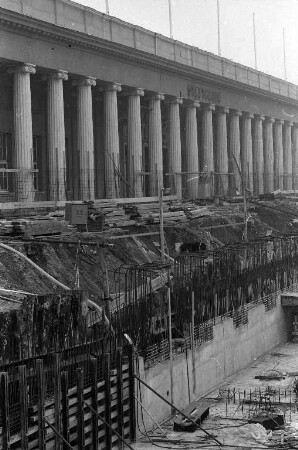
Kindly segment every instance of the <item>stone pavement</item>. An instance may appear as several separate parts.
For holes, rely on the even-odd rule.
[[[295,393],[293,389],[296,377],[298,381],[298,344],[290,342],[275,349],[257,360],[248,367],[229,379],[222,385],[214,390],[204,397],[204,401],[210,402],[210,415],[201,425],[224,445],[219,446],[201,430],[189,433],[173,431],[173,422],[172,417],[162,425],[164,435],[157,429],[148,434],[153,443],[149,442],[148,438],[143,438],[133,446],[135,450],[150,450],[155,448],[182,449],[216,449],[221,448],[229,450],[239,449],[254,450],[270,448],[281,449],[298,449],[298,417]],[[269,416],[273,414],[280,414],[284,416],[285,426],[278,430],[268,431],[260,424],[247,423],[255,416]],[[255,376],[261,376],[262,379],[256,379]]]

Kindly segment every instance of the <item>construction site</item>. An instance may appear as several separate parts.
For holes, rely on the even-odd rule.
[[[279,192],[259,197],[240,197],[203,201],[179,200],[161,194],[159,198],[119,199],[112,201],[70,202],[61,207],[54,204],[23,204],[21,208],[11,208],[11,204],[2,204],[0,253],[1,303],[1,389],[0,404],[2,449],[99,448],[122,448],[146,449],[161,446],[165,448],[296,448],[298,441],[295,428],[297,383],[298,299],[297,291],[298,215],[296,194]]]
[[[288,81],[149,30],[69,0],[0,0],[0,450],[90,450],[174,448],[181,449],[298,449],[297,405],[298,379],[298,86]]]

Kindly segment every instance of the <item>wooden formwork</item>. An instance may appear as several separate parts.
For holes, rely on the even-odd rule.
[[[123,361],[122,352],[118,350],[116,360],[111,369],[110,354],[104,354],[104,364],[95,357],[90,357],[88,363],[88,370],[84,367],[77,367],[74,381],[69,385],[69,372],[61,369],[58,356],[51,370],[52,381],[50,392],[46,389],[46,367],[41,359],[35,361],[34,371],[23,365],[16,368],[17,375],[12,378],[8,372],[2,372],[0,379],[0,448],[4,450],[20,449],[25,450],[76,449],[105,450],[124,447],[122,441],[115,431],[125,440],[135,440],[134,405],[133,355]],[[35,403],[29,396],[29,384],[35,386]],[[14,405],[11,400],[12,384],[19,397],[14,396]]]

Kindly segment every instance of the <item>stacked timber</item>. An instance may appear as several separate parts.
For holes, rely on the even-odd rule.
[[[118,205],[116,201],[95,201],[94,204],[95,209],[100,211],[104,215],[105,219],[104,220],[105,228],[120,228],[136,224],[136,220],[130,220],[130,216],[126,215],[122,205]]]
[[[193,209],[191,209],[187,212],[187,216],[191,219],[195,219],[203,217],[212,215],[212,213],[208,207],[204,206],[206,207],[197,207]]]
[[[184,212],[185,211],[174,211],[172,212],[164,213],[164,224],[168,226],[171,225],[175,225],[184,223],[187,221],[187,217]]]
[[[137,224],[135,220],[130,220],[128,216],[125,213],[125,212],[122,207],[115,209],[115,210],[110,212],[105,215],[105,223],[108,227],[112,228],[113,227],[124,227]]]
[[[160,206],[158,202],[155,202],[151,203],[137,204],[137,210],[139,215],[138,222],[141,224],[156,224],[160,223]],[[163,211],[164,213],[168,212],[169,208],[167,204],[163,202]]]

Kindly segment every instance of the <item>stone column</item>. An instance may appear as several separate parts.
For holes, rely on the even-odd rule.
[[[119,142],[118,119],[117,92],[121,92],[121,85],[117,83],[112,83],[104,87],[104,104],[105,126],[105,175],[106,197],[109,198],[119,198],[120,191],[119,180],[120,171],[119,154]]]
[[[139,88],[129,92],[128,97],[128,136],[127,159],[127,180],[129,184],[131,195],[133,197],[139,197],[143,196],[142,185],[142,178],[141,174],[142,166],[142,144],[141,121],[141,117],[140,96],[144,96],[144,90]]]
[[[198,143],[197,126],[197,121],[196,110],[200,105],[198,101],[193,101],[187,104],[186,111],[186,120],[185,124],[186,134],[186,148],[185,169],[186,173],[185,180],[186,193],[187,197],[194,199],[198,198],[199,168]]]
[[[242,114],[242,112],[238,110],[230,110],[229,119],[229,152],[230,170],[235,176],[230,178],[230,189],[231,195],[235,195],[238,191],[240,194],[242,190],[242,183],[239,171],[241,168],[240,145],[240,131],[239,118]]]
[[[215,161],[215,195],[218,196],[223,197],[227,196],[228,192],[228,171],[229,173],[228,164],[227,134],[227,118],[226,116],[230,109],[222,107],[218,107],[216,111],[216,136]]]
[[[283,175],[284,171],[283,166],[283,146],[282,131],[283,121],[277,118],[275,121],[273,133],[273,137],[274,159],[274,188],[275,190],[279,189],[283,190]]]
[[[169,108],[168,113],[168,155],[169,165],[168,170],[170,174],[170,186],[172,186],[172,190],[171,194],[176,194],[180,198],[182,197],[181,160],[181,146],[180,123],[180,112],[179,107],[183,102],[182,98],[176,97],[178,98],[172,98],[168,100],[168,104]]]
[[[150,196],[158,196],[159,188],[163,188],[163,169],[162,146],[162,134],[161,111],[161,106],[160,102],[164,99],[164,95],[160,93],[155,93],[157,94],[152,95],[149,101],[149,168],[150,172],[149,179],[149,192]]]
[[[264,119],[264,116],[257,114],[254,115],[253,129],[252,140],[253,140],[252,144],[253,160],[253,184],[254,188],[253,193],[257,195],[264,193],[264,161],[263,138],[263,128],[262,123]]]
[[[94,147],[93,124],[92,101],[92,95],[91,88],[97,85],[95,78],[87,77],[74,82],[77,86],[77,138],[79,167],[79,200],[94,200]]]
[[[242,133],[241,163],[242,176],[243,178],[245,187],[249,189],[249,190],[253,192],[253,175],[252,152],[252,141],[251,124],[251,120],[253,117],[253,115],[249,113],[243,112]]]
[[[292,163],[292,148],[291,129],[292,125],[293,127],[293,122],[285,121],[284,123],[283,146],[283,154],[284,176],[284,181],[283,186],[284,190],[293,190],[292,175],[293,168]]]
[[[267,117],[264,123],[264,192],[267,193],[274,191],[274,160],[273,137],[273,124],[275,121],[273,118]]]
[[[16,173],[14,177],[15,184],[14,188],[17,201],[33,201],[34,199],[33,165],[33,147],[32,124],[31,98],[30,75],[36,73],[35,65],[25,63],[8,71],[14,74],[13,92],[13,110],[14,132],[14,139],[13,168],[20,169],[20,172]]]
[[[49,200],[57,201],[66,199],[65,184],[66,170],[65,147],[65,135],[64,112],[63,85],[63,81],[69,80],[67,72],[62,70],[44,76],[43,79],[47,79],[47,138],[49,181]]]
[[[214,174],[214,163],[213,140],[213,124],[212,113],[215,109],[214,105],[204,105],[202,112],[202,161],[201,168],[203,172],[207,172],[209,174]],[[205,184],[204,193],[205,198],[213,196],[212,182]]]
[[[292,148],[293,154],[292,152],[293,162],[293,188],[296,192],[298,189],[298,124],[294,123],[293,129],[292,144]]]

